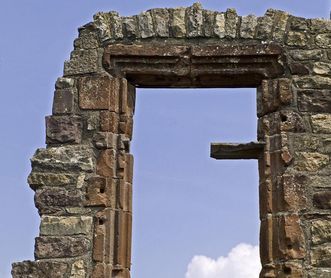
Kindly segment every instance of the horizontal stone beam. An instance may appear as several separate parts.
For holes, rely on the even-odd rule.
[[[265,144],[264,142],[250,142],[248,143],[212,143],[211,146],[211,157],[217,159],[256,159],[260,158],[263,153],[264,148]]]

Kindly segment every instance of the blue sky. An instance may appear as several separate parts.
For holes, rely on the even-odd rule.
[[[230,250],[242,242],[254,245],[258,244],[257,168],[255,161],[217,161],[209,158],[209,143],[213,141],[248,141],[256,138],[255,90],[151,90],[138,90],[136,121],[134,133],[133,150],[136,157],[135,170],[133,277],[149,278],[162,271],[158,278],[183,277],[193,256],[200,255],[216,260],[219,256],[227,256]],[[144,10],[155,7],[190,6],[194,1],[171,1],[121,0],[68,1],[16,0],[2,0],[0,12],[0,82],[1,86],[0,117],[1,134],[0,185],[1,222],[0,235],[0,277],[10,278],[10,263],[33,258],[34,237],[38,234],[39,218],[33,203],[33,193],[26,184],[26,178],[30,171],[30,158],[38,147],[44,147],[44,116],[50,115],[55,81],[62,73],[64,60],[68,59],[78,27],[90,21],[94,12],[115,10],[124,15],[136,14]],[[254,14],[261,15],[270,7],[288,11],[292,14],[309,18],[320,17],[328,18],[331,7],[329,0],[277,0],[269,1],[251,0],[215,1],[200,1],[206,9],[223,11],[230,7],[235,7],[240,15]]]

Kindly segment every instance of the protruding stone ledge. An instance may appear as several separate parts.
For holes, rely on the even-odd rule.
[[[212,143],[211,146],[211,157],[217,159],[259,159],[263,153],[264,148],[265,144],[264,142],[251,142],[247,143]]]

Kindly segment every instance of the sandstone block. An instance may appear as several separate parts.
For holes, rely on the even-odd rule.
[[[79,207],[83,205],[84,197],[82,190],[78,189],[74,189],[54,188],[45,187],[45,188],[37,190],[35,196],[35,204],[38,209],[41,213],[46,213],[52,207]]]
[[[87,50],[91,49],[95,49],[99,47],[99,43],[98,39],[97,34],[94,30],[90,30],[89,28],[81,28],[79,31],[79,37],[74,41],[74,45],[75,49],[83,49]]]
[[[308,77],[302,77],[294,78],[295,83],[298,88],[305,89],[330,89],[331,83],[331,78],[327,77],[317,76],[310,76]]]
[[[68,264],[66,262],[46,261],[24,261],[19,263],[14,263],[12,267],[12,277],[15,278],[52,278],[61,278],[65,277],[68,272],[69,268]],[[44,274],[47,273],[47,276]]]
[[[236,38],[237,29],[237,25],[239,21],[239,18],[237,14],[235,9],[227,9],[226,13],[225,14],[226,21],[225,22],[225,37],[234,38]]]
[[[320,75],[330,75],[331,73],[331,67],[330,63],[320,62],[316,62],[315,64],[314,62],[313,72]]]
[[[52,112],[54,115],[61,114],[72,114],[74,111],[74,95],[75,91],[71,89],[57,89],[54,94]]]
[[[85,206],[103,206],[112,208],[116,208],[116,201],[118,198],[117,194],[118,180],[111,178],[106,178],[97,176],[89,178],[88,182]]]
[[[119,136],[120,135],[109,132],[99,132],[95,134],[93,138],[93,141],[95,145],[98,149],[116,149],[118,145]]]
[[[318,133],[331,133],[331,114],[317,114],[311,116],[311,120],[312,124],[313,132]]]
[[[36,172],[32,171],[28,178],[28,182],[32,189],[36,190],[38,188],[44,186],[57,187],[70,186],[74,186],[78,184],[79,180],[79,179],[78,175],[69,174],[65,174],[59,173],[60,174],[50,173]]]
[[[290,31],[288,34],[287,41],[287,45],[292,46],[300,46],[298,47],[306,46],[307,42],[309,39],[308,35],[305,33],[304,32]]]
[[[154,19],[155,25],[155,33],[157,37],[169,37],[169,20],[170,18],[169,13],[167,9],[152,9],[151,12]]]
[[[84,237],[75,237],[63,236],[61,237],[37,237],[35,245],[35,255],[37,259],[54,258],[64,258],[81,256],[86,255],[90,251],[91,247],[91,241]]]
[[[296,31],[307,31],[309,27],[309,21],[304,18],[300,17],[290,16],[290,29]]]
[[[203,10],[203,36],[206,37],[212,37],[214,36],[214,32],[215,16],[216,15],[215,12],[207,10]]]
[[[324,243],[329,242],[331,241],[331,223],[329,219],[320,219],[316,220],[313,220],[311,224],[311,230],[312,240],[313,244],[320,244]]]
[[[40,235],[47,236],[51,236],[74,235],[88,235],[92,233],[92,223],[93,225],[92,217],[88,216],[64,216],[60,217],[54,216],[42,216],[41,218],[40,231]]]
[[[107,76],[89,76],[87,77],[82,77],[79,81],[79,106],[83,109],[102,109],[109,110],[115,112],[119,112],[119,87],[118,80],[111,78]]]
[[[308,67],[301,63],[297,63],[293,62],[294,63],[289,63],[289,68],[292,75],[307,75],[309,74],[309,70]]]
[[[269,9],[263,17],[259,17],[258,19],[258,23],[256,31],[256,38],[262,40],[266,40],[270,39],[272,35],[271,31],[272,31],[273,22],[274,10],[270,9]]]
[[[128,38],[133,38],[131,39],[138,37],[138,23],[137,16],[133,16],[129,17],[125,17],[122,19],[123,25],[123,30],[124,36]]]
[[[71,266],[71,270],[69,278],[86,278],[87,272],[86,274],[85,264],[83,260],[76,260]]]
[[[99,54],[98,49],[93,49],[89,50],[74,50],[71,54],[70,60],[65,62],[64,67],[64,76],[75,75],[80,74],[95,73],[98,71],[99,67]]]
[[[285,12],[281,11],[275,11],[274,18],[273,35],[273,39],[276,41],[283,42],[286,29],[289,16],[289,14]]]
[[[319,170],[325,166],[329,163],[329,156],[315,152],[298,152],[296,156],[295,162],[295,166],[296,170],[301,171],[305,171],[314,172]]]
[[[71,171],[81,171],[92,172],[95,167],[95,156],[93,151],[90,147],[81,145],[73,145],[69,146],[55,147],[50,147],[46,149],[38,149],[35,154],[31,160],[32,166],[35,170],[40,169],[49,171],[54,170],[58,170],[66,172]]]
[[[175,9],[170,9],[170,32],[171,36],[177,38],[181,38],[186,36],[186,32],[185,15],[185,8],[179,8]]]
[[[257,17],[253,15],[249,15],[247,16],[243,16],[242,19],[240,29],[240,36],[241,38],[250,39],[254,38],[256,26],[257,26]]]
[[[101,131],[114,133],[114,134],[118,133],[119,121],[119,116],[117,113],[108,111],[101,111],[100,114],[100,127]]]
[[[98,175],[106,177],[116,177],[116,151],[112,149],[108,149],[101,151],[97,161],[97,170],[96,170]]]
[[[323,112],[327,113],[331,111],[331,91],[329,90],[299,90],[298,92],[297,90],[298,104],[299,110],[305,112]]]
[[[187,37],[199,37],[203,35],[203,12],[202,7],[200,3],[196,3],[191,6],[192,7],[187,8],[186,12],[187,24]]]
[[[301,50],[294,50],[290,51],[290,56],[295,60],[301,61],[312,60],[320,60],[323,56],[323,51],[321,50],[305,50],[299,49]]]
[[[80,116],[47,116],[46,119],[46,144],[54,144],[73,143],[77,144],[81,143],[82,129],[82,122]]]
[[[57,79],[55,86],[56,89],[70,89],[74,88],[75,82],[76,81],[72,78],[61,77]]]
[[[324,34],[320,34],[315,37],[315,41],[316,45],[322,48],[330,48],[331,42],[331,35],[330,33],[326,33]]]
[[[329,191],[322,191],[315,193],[313,196],[313,203],[315,207],[322,209],[331,209],[331,192]]]
[[[326,267],[330,268],[331,266],[331,245],[327,244],[326,244],[313,248],[312,248],[310,252],[311,254],[311,264],[314,266],[322,267]]]
[[[225,14],[223,13],[216,13],[215,19],[215,23],[214,32],[216,36],[220,38],[224,38],[225,36]]]
[[[142,13],[139,15],[138,16],[138,27],[140,32],[139,34],[141,38],[147,38],[155,36],[153,24],[153,19],[151,14],[148,10],[147,12]]]

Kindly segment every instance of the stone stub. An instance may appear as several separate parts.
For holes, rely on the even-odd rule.
[[[330,193],[331,113],[330,87],[331,83],[331,24],[329,20],[299,18],[277,10],[268,10],[263,17],[239,16],[233,8],[223,12],[203,10],[199,3],[187,8],[165,9],[153,9],[135,16],[123,17],[114,12],[96,14],[92,22],[80,28],[70,59],[64,63],[64,76],[56,81],[52,115],[46,118],[46,149],[38,149],[31,161],[33,169],[27,181],[35,192],[35,203],[41,216],[40,235],[36,238],[35,251],[36,261],[27,261],[13,264],[12,274],[14,278],[48,277],[83,278],[130,277],[131,256],[132,195],[133,157],[130,152],[135,101],[135,87],[257,87],[258,140],[265,143],[263,154],[259,159],[261,231],[260,235],[261,277],[329,277],[331,273]]]

